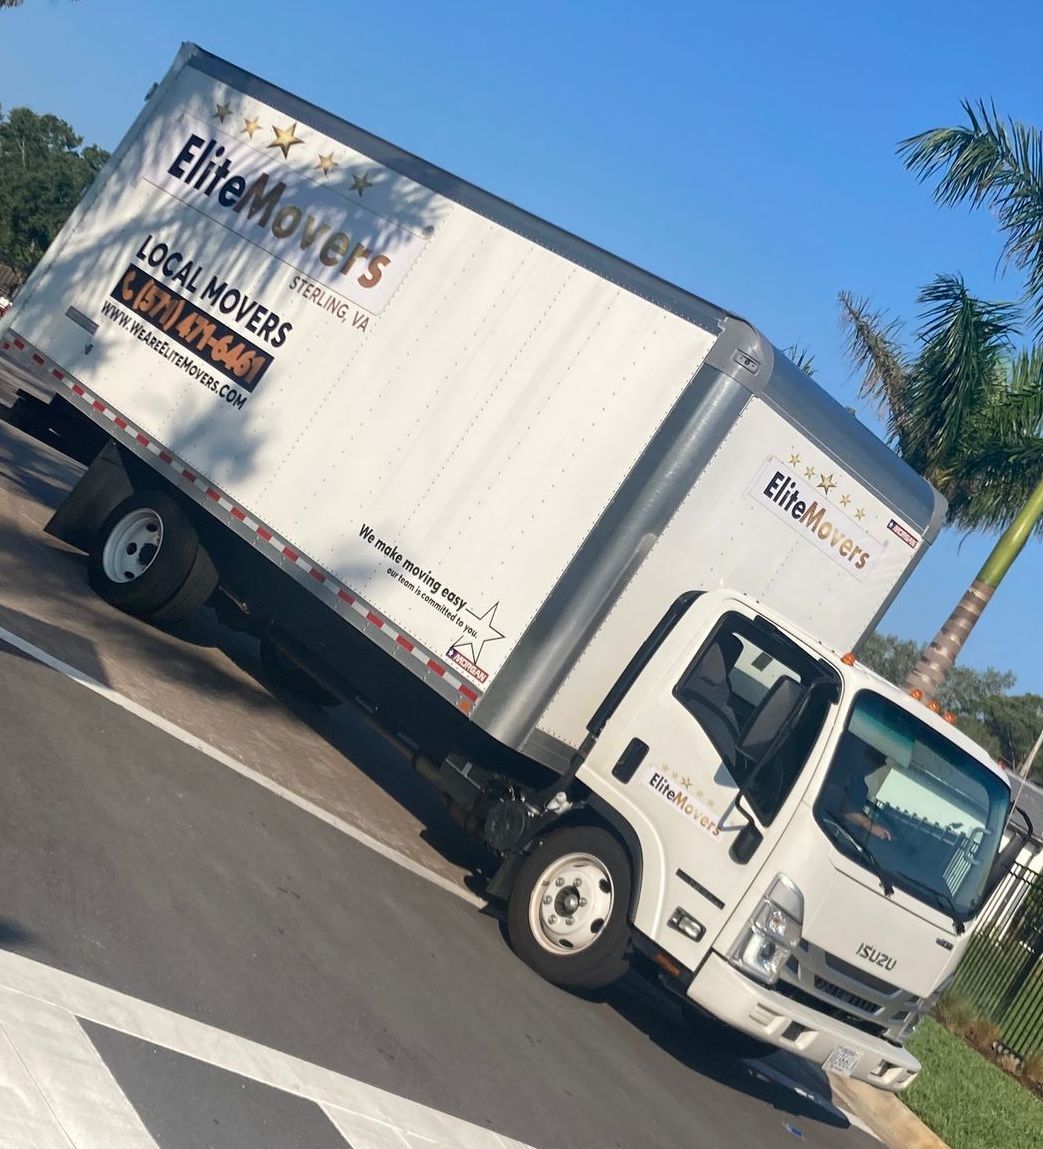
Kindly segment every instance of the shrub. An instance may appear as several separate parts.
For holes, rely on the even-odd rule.
[[[963,1035],[968,1042],[982,1052],[990,1052],[995,1044],[999,1039],[1001,1032],[1000,1026],[983,1017],[977,1017],[966,1026]]]
[[[956,1035],[963,1036],[971,1025],[981,1018],[978,1009],[970,1000],[951,988],[943,994],[934,1010],[935,1019],[948,1030]]]
[[[1043,1086],[1043,1053],[1036,1053],[1029,1057],[1025,1061],[1023,1070],[1025,1078],[1033,1084],[1039,1086]]]

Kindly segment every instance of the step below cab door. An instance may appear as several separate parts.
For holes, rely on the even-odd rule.
[[[737,902],[758,882],[771,884],[774,874],[758,877],[805,790],[814,749],[838,693],[836,672],[744,602],[714,593],[699,597],[673,626],[617,703],[579,777],[627,819],[640,843],[639,888],[632,916],[634,926],[692,969],[715,939]],[[757,769],[737,750],[748,723],[782,678],[791,684],[774,691],[804,701],[800,715],[776,752]],[[676,917],[678,910],[694,918],[702,934],[692,928],[680,940]],[[832,686],[821,690],[824,676]]]

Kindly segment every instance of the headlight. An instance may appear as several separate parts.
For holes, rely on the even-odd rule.
[[[770,901],[761,904],[753,923],[754,928],[765,936],[782,943],[788,948],[796,947],[801,937],[801,925],[782,909]]]
[[[787,948],[761,935],[754,929],[747,934],[746,942],[739,956],[740,963],[749,973],[770,984],[777,981],[782,968],[791,953]]]
[[[780,875],[767,895],[758,906],[751,918],[747,930],[733,954],[732,961],[747,973],[767,984],[775,984],[790,954],[802,939],[803,897],[799,889],[787,878]]]

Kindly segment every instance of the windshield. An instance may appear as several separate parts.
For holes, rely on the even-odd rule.
[[[1005,825],[1009,803],[1009,787],[982,764],[911,713],[872,691],[858,694],[815,808],[816,819],[840,850],[881,877],[885,888],[890,883],[962,920],[975,912]]]

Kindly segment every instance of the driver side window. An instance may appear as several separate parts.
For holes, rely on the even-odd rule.
[[[755,709],[777,680],[786,676],[806,686],[823,672],[816,661],[769,624],[737,614],[726,615],[677,683],[673,694],[705,732],[738,786],[747,779],[747,763],[735,752],[739,737]],[[770,821],[790,791],[817,736],[825,714],[824,697],[818,694],[775,759],[754,777],[747,792],[752,806],[762,821]]]

